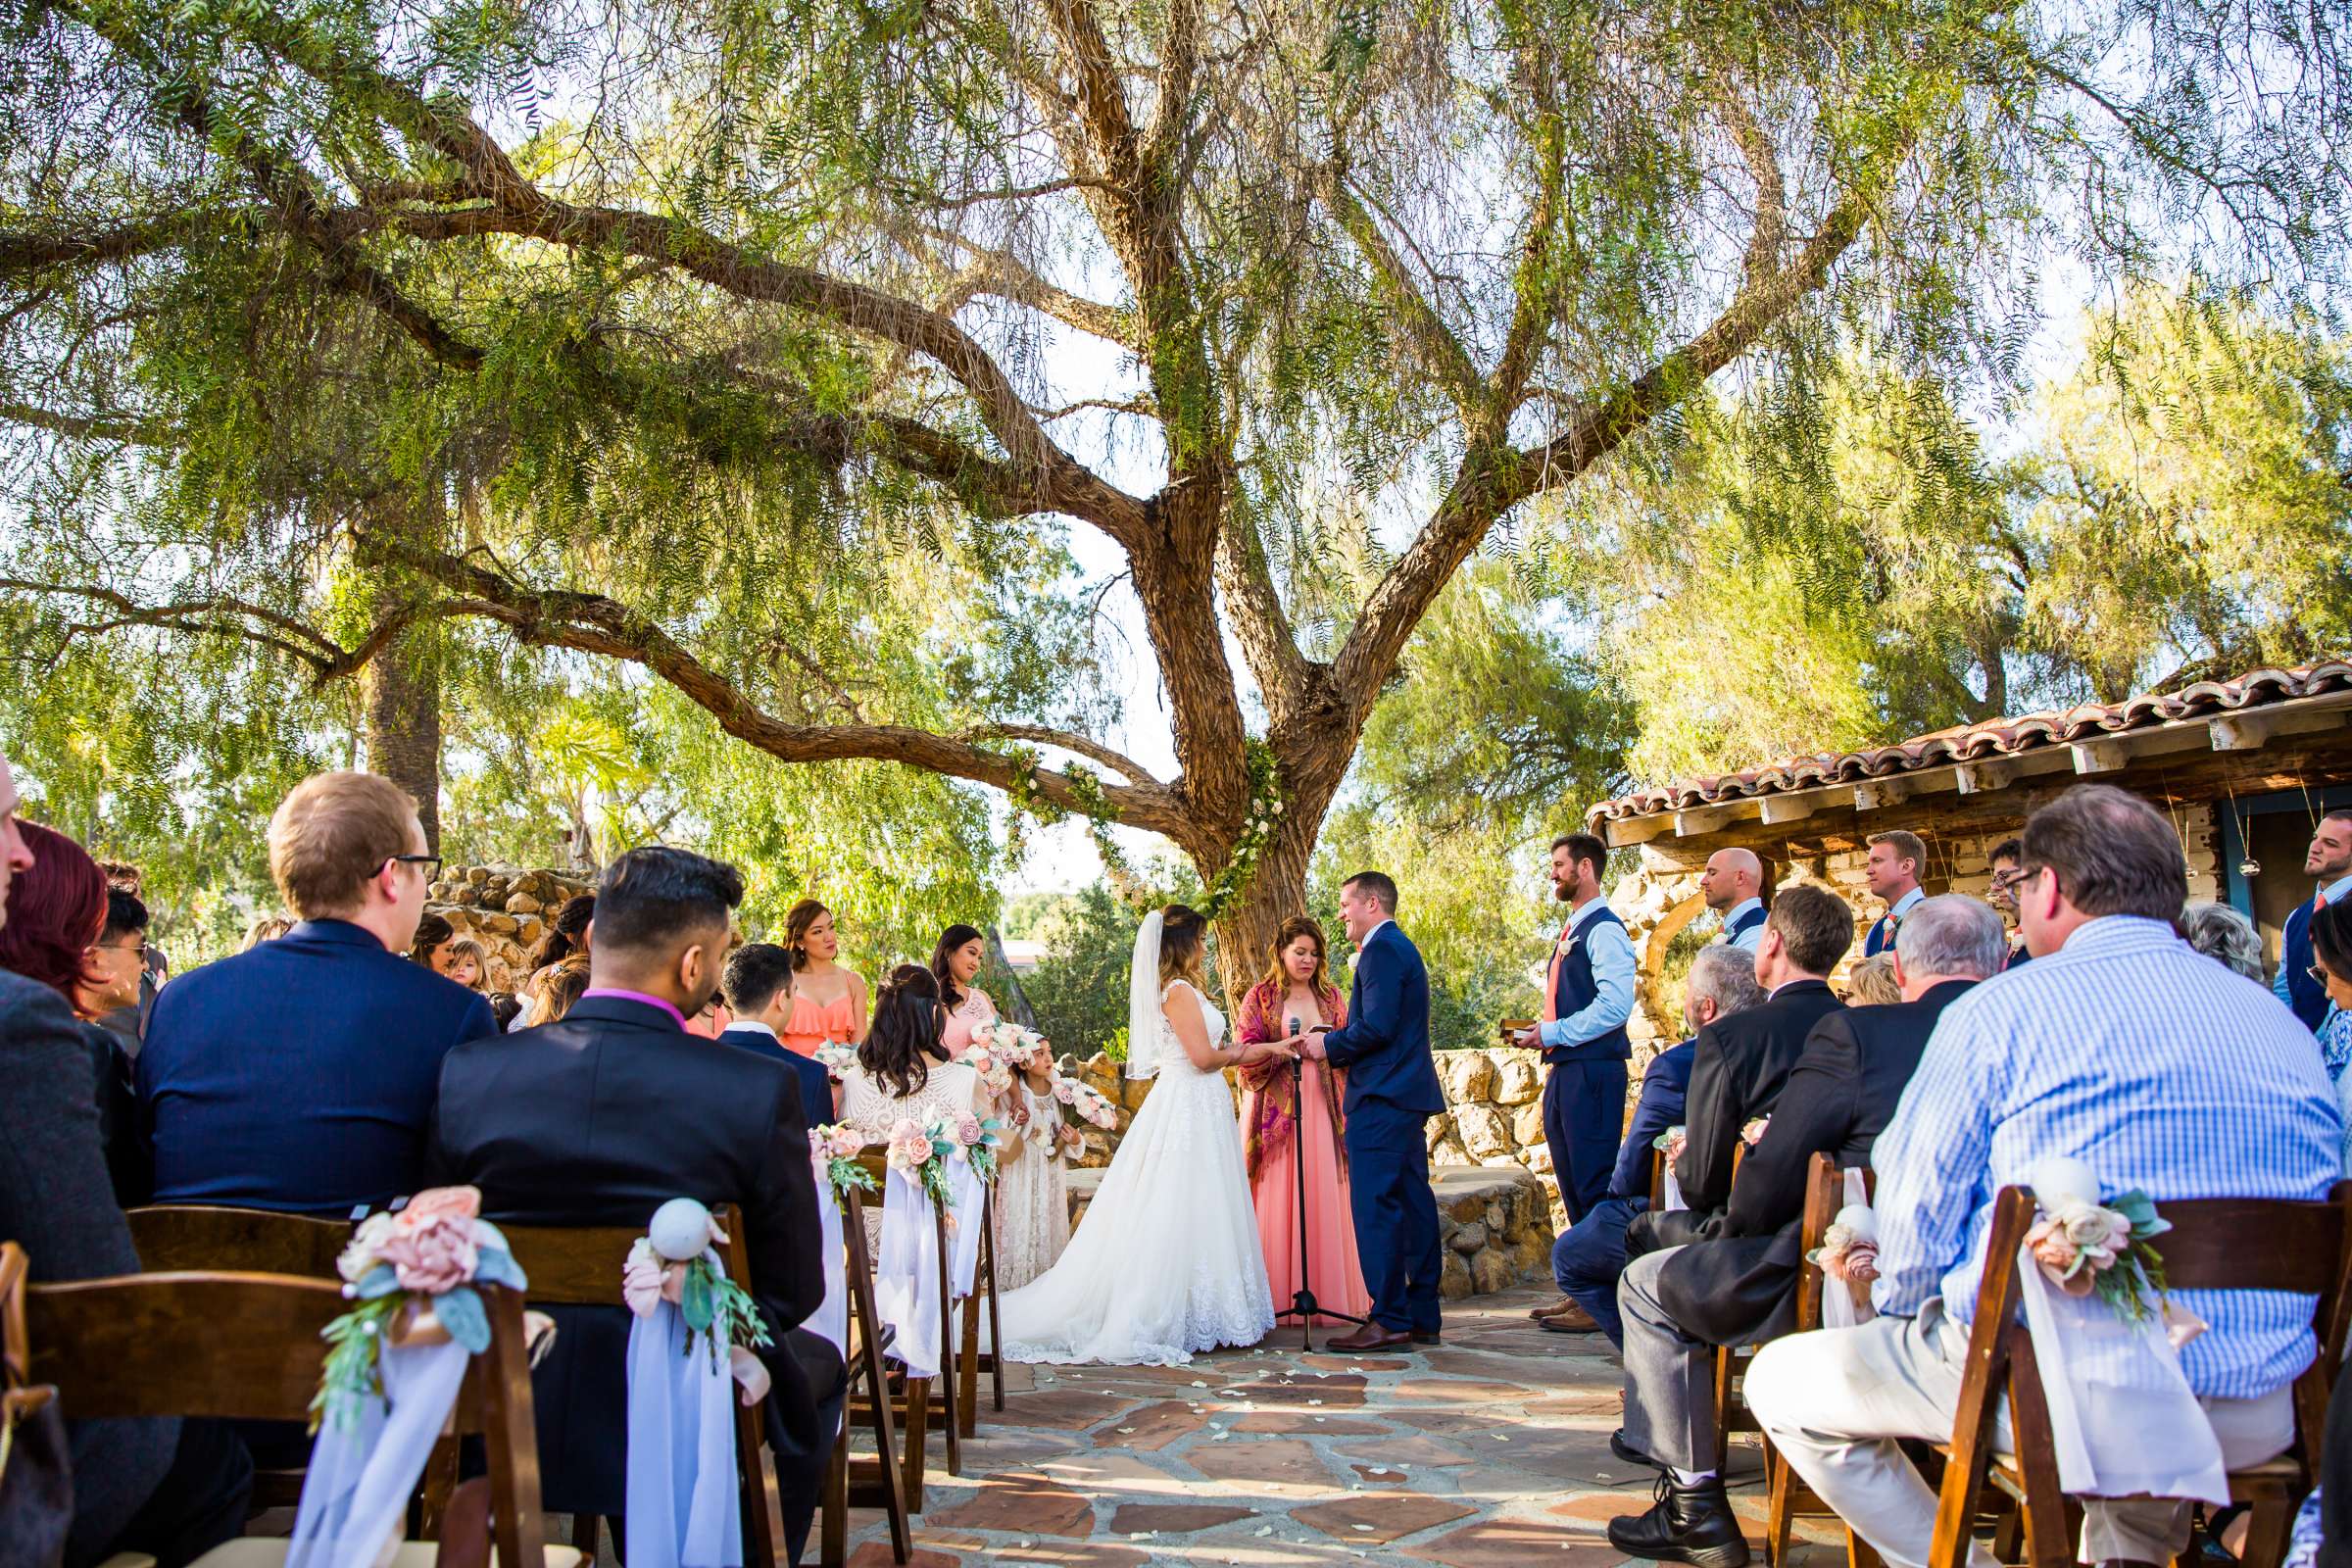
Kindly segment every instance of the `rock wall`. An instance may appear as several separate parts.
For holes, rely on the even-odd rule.
[[[527,976],[527,955],[545,933],[545,921],[572,896],[591,891],[590,884],[555,872],[514,867],[468,867],[448,865],[429,889],[427,910],[448,920],[458,935],[470,937],[482,946],[488,957],[485,991],[514,991]]]

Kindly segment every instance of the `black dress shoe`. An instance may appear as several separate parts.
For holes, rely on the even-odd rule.
[[[1656,1504],[1645,1514],[1616,1518],[1606,1527],[1610,1545],[1630,1556],[1693,1564],[1701,1568],[1744,1568],[1751,1555],[1720,1476],[1689,1486],[1678,1484],[1670,1472],[1659,1477],[1655,1492]]]
[[[1657,1460],[1632,1446],[1626,1437],[1624,1430],[1620,1428],[1612,1433],[1609,1446],[1613,1455],[1620,1461],[1653,1469],[1667,1468]]]
[[[1437,1331],[1411,1331],[1411,1342],[1417,1345],[1442,1345],[1441,1333]]]

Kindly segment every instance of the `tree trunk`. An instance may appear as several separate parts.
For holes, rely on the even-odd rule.
[[[428,853],[439,853],[438,792],[441,745],[440,675],[430,628],[411,628],[363,667],[367,764],[373,771],[397,783],[416,799]]]
[[[1238,1016],[1242,997],[1266,973],[1281,923],[1306,911],[1306,874],[1319,828],[1320,812],[1310,815],[1293,808],[1263,850],[1251,880],[1216,923],[1218,966],[1231,1016]],[[1327,947],[1339,938],[1338,932],[1326,932]]]

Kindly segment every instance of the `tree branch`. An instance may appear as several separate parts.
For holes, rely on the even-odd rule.
[[[176,444],[181,434],[174,425],[123,413],[71,414],[16,402],[0,402],[0,419],[82,440],[114,441],[136,446],[165,447]]]
[[[333,666],[348,656],[338,644],[297,619],[250,602],[229,597],[201,598],[163,605],[143,605],[124,594],[102,585],[62,584],[29,579],[0,578],[0,590],[82,599],[116,611],[116,619],[68,627],[68,635],[93,635],[133,625],[232,637],[269,646],[312,667],[322,681],[333,672]],[[276,635],[234,622],[233,616],[247,617],[285,635]]]
[[[1132,350],[1139,350],[1133,319],[1129,312],[1086,298],[1050,282],[1008,251],[985,246],[945,227],[920,225],[927,236],[957,247],[971,258],[952,278],[936,310],[949,316],[973,297],[990,294],[1026,306],[1081,331]]]
[[[1480,407],[1484,381],[1466,349],[1446,325],[1435,309],[1414,285],[1400,258],[1335,166],[1324,167],[1323,199],[1373,269],[1377,289],[1396,317],[1425,372],[1443,384],[1455,407],[1465,417],[1473,417]]]
[[[1140,763],[1112,749],[1082,735],[1050,727],[1016,723],[995,723],[965,731],[962,739],[976,743],[994,740],[1018,742],[1049,746],[1087,758],[1114,770],[1135,783],[1161,787],[1161,782]]]

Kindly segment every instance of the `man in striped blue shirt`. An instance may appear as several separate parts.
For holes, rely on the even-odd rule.
[[[2099,1173],[2107,1198],[2137,1188],[2157,1200],[2229,1196],[2321,1200],[2338,1178],[2339,1116],[2309,1033],[2261,987],[2188,949],[2172,927],[2186,898],[2182,849],[2162,816],[2135,795],[2085,784],[2035,813],[2026,826],[2018,904],[2033,963],[1983,984],[1945,1010],[1892,1121],[1875,1144],[1880,1256],[1873,1324],[1785,1338],[1761,1350],[1746,1383],[1749,1407],[1793,1469],[1895,1568],[1925,1564],[1933,1534],[1936,1498],[1895,1446],[1898,1438],[1949,1439],[1993,1197],[2050,1155],[2078,1156]],[[2211,1327],[2181,1351],[2182,1367],[2232,1468],[2283,1451],[2293,1437],[2288,1385],[2315,1354],[2311,1296],[2247,1292],[2178,1292],[2175,1298]],[[2081,1558],[2162,1563],[2186,1543],[2185,1504],[2088,1500]]]

